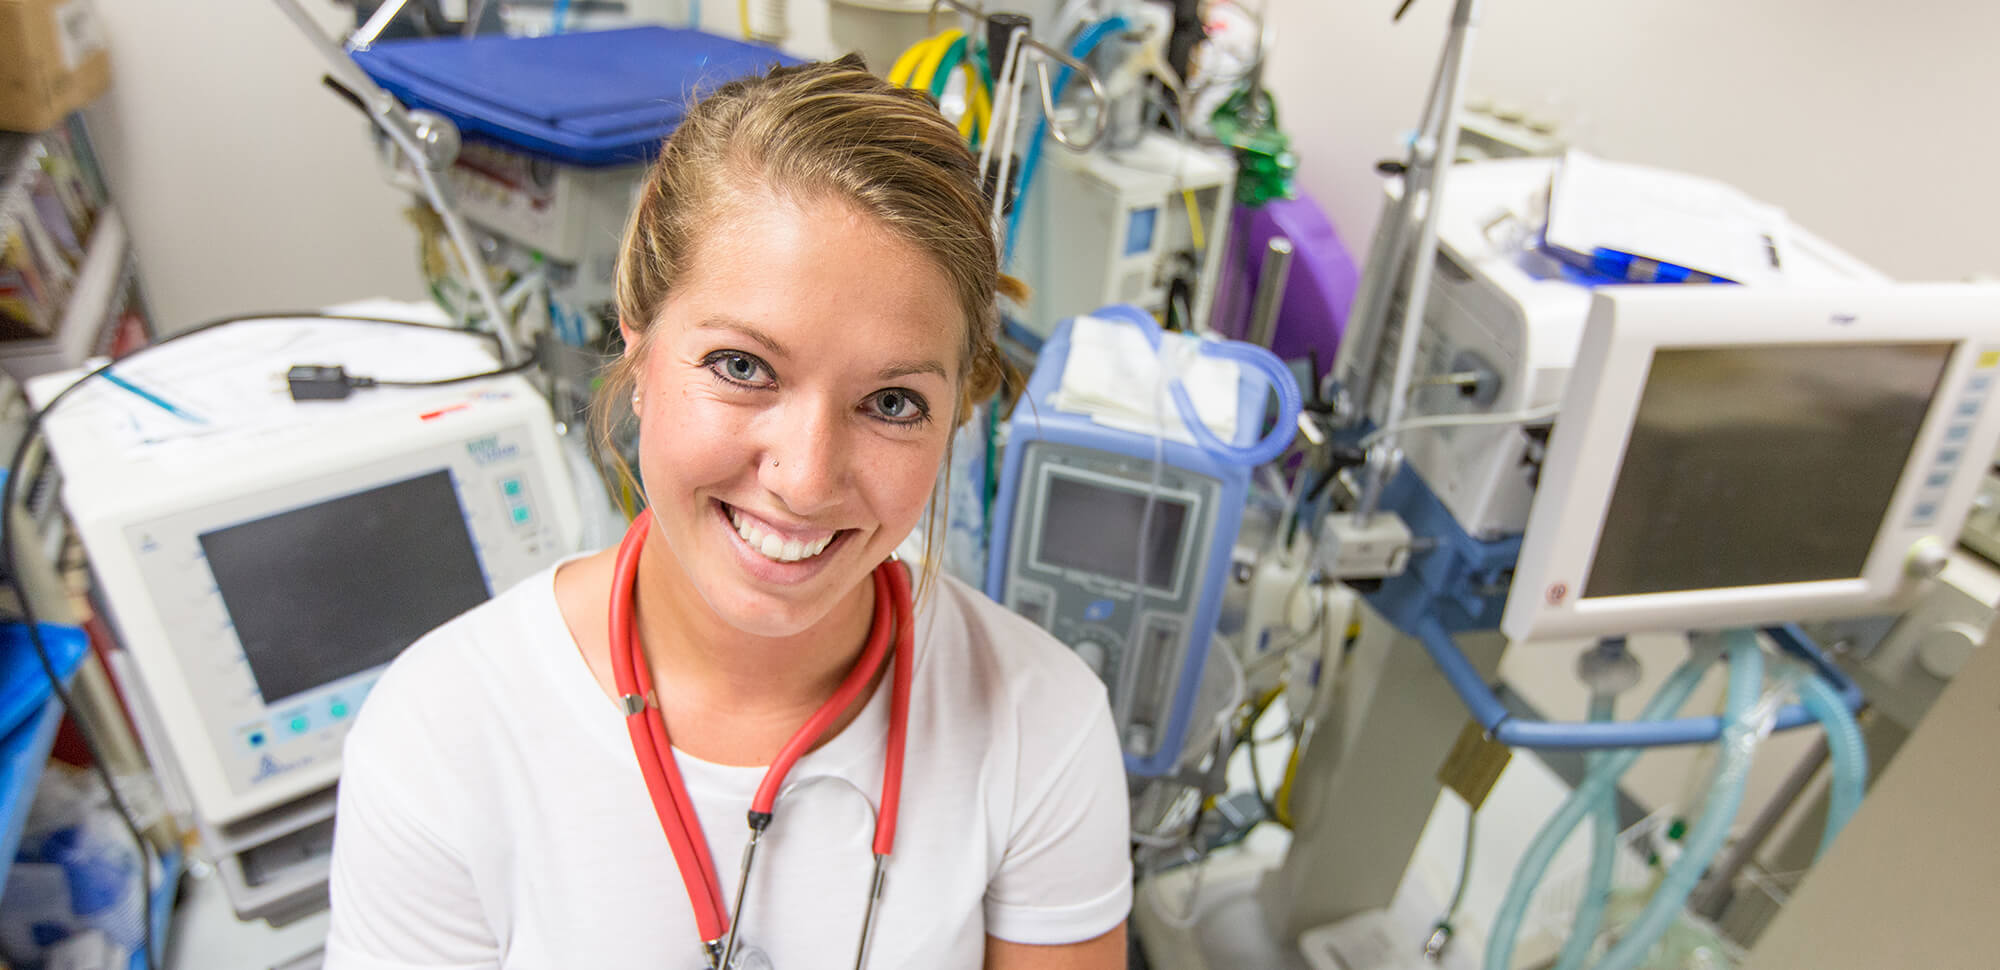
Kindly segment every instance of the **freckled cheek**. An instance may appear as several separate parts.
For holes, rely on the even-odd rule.
[[[647,400],[640,444],[641,462],[650,488],[658,489],[672,486],[690,488],[711,485],[738,473],[752,461],[752,438],[745,433],[741,412],[725,406],[700,387],[669,388]]]
[[[934,447],[904,449],[900,453],[867,463],[868,472],[864,473],[871,492],[875,495],[878,512],[886,524],[899,528],[915,526],[921,520],[924,507],[937,480],[944,452],[941,441]]]

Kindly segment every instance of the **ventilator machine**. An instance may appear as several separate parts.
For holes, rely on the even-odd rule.
[[[493,366],[481,347],[462,333],[314,319],[244,322],[170,344],[77,391],[48,421],[49,444],[65,475],[63,502],[90,558],[100,596],[123,648],[115,658],[139,727],[177,811],[193,816],[240,916],[274,918],[323,905],[341,742],[386,664],[421,635],[577,549],[582,525],[577,494],[545,397],[518,375],[327,402],[293,402],[269,377],[302,354],[383,374],[395,358],[471,374]],[[75,374],[48,377],[30,387],[43,401],[75,379]],[[186,417],[171,415],[124,384],[174,404]]]

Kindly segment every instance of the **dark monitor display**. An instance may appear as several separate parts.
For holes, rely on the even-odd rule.
[[[1585,586],[1586,598],[1859,578],[1955,345],[1947,342],[1886,345],[1742,346],[1659,350],[1652,362]]]
[[[389,661],[421,635],[490,597],[449,471],[440,471],[206,533],[198,538],[264,701],[270,704]]]
[[[1146,512],[1146,495],[1132,489],[1110,487],[1055,473],[1049,475],[1037,561],[1047,567],[1076,569],[1131,583],[1139,566],[1139,535]],[[1162,497],[1154,497],[1145,550],[1147,587],[1171,591],[1180,565],[1180,549],[1190,510],[1188,502]]]

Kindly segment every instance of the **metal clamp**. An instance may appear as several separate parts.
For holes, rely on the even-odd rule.
[[[1089,151],[1103,138],[1109,126],[1110,116],[1108,95],[1096,73],[1075,57],[1028,34],[1021,36],[1020,47],[1023,53],[1031,51],[1036,55],[1037,80],[1042,107],[1049,122],[1049,133],[1063,147],[1079,152]],[[1078,140],[1064,132],[1056,120],[1054,85],[1048,71],[1049,61],[1057,63],[1084,79],[1099,107],[1089,138]],[[928,14],[928,30],[935,32],[938,12],[946,6],[983,26],[990,16],[982,4],[972,0],[932,0]]]

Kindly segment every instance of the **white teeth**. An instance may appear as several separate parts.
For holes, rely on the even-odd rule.
[[[833,539],[833,534],[811,543],[795,540],[787,540],[767,532],[753,519],[731,508],[730,520],[747,545],[767,558],[780,562],[796,562],[816,556],[825,550]]]

